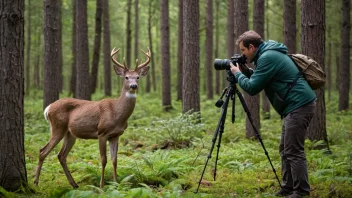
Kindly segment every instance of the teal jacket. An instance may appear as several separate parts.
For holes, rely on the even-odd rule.
[[[258,49],[253,60],[255,67],[254,73],[248,78],[240,72],[236,72],[234,75],[240,87],[250,95],[255,95],[264,89],[267,96],[273,107],[280,115],[284,116],[296,109],[312,101],[317,97],[303,76],[299,78],[296,84],[290,91],[284,101],[284,97],[289,87],[287,83],[292,83],[297,76],[299,70],[291,59],[287,55],[287,48],[284,44],[269,40],[261,44]]]

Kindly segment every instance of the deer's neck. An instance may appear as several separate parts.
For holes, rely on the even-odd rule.
[[[124,114],[124,117],[128,118],[132,113],[135,107],[136,101],[136,93],[130,93],[127,91],[125,91],[123,90],[119,98],[115,101],[117,106],[116,110],[118,114]]]

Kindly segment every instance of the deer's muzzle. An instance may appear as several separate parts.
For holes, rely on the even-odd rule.
[[[137,84],[133,84],[129,86],[131,87],[130,88],[134,90],[136,90],[138,88]]]

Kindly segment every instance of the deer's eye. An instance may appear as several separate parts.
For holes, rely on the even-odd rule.
[[[139,79],[139,76],[136,78]]]
[[[130,78],[126,77],[124,78],[127,80]]]

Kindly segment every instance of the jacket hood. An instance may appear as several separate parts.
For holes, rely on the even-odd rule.
[[[283,44],[272,40],[268,40],[260,45],[256,53],[253,62],[254,60],[255,64],[259,56],[265,52],[265,51],[270,50],[275,50],[280,52],[284,54],[287,54],[288,51],[286,46]]]

